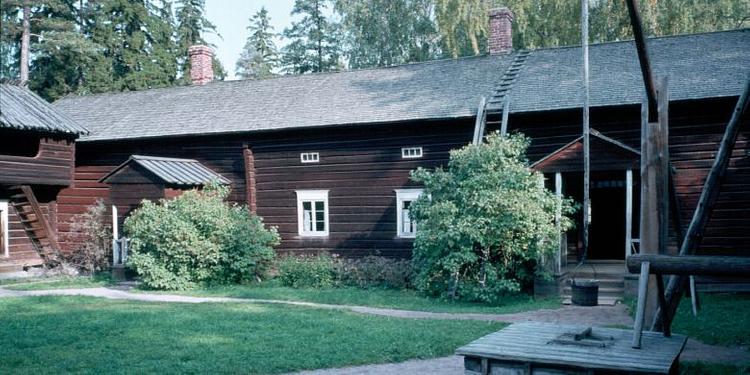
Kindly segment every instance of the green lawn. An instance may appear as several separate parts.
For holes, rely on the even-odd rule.
[[[245,304],[178,304],[119,301],[81,297],[0,298],[0,340],[3,344],[3,358],[0,362],[0,373],[209,373],[274,373],[372,363],[395,362],[415,358],[428,358],[449,355],[458,347],[484,335],[502,328],[505,324],[473,321],[416,320],[360,315],[347,312],[284,306]]]
[[[351,287],[333,288],[292,288],[280,286],[273,280],[262,284],[227,286],[188,291],[178,293],[199,296],[218,296],[312,302],[330,304],[356,305],[409,310],[455,313],[459,312],[501,314],[535,310],[545,308],[552,309],[561,307],[560,300],[556,298],[535,299],[527,295],[509,296],[503,305],[491,305],[479,303],[459,302],[426,297],[413,290],[365,289]]]
[[[34,290],[55,289],[78,288],[88,288],[112,285],[111,279],[109,273],[104,273],[94,276],[84,276],[68,277],[62,276],[58,277],[36,278],[0,279],[0,287],[11,290]]]
[[[726,346],[750,346],[750,294],[738,293],[700,293],[699,298],[702,305],[697,317],[692,316],[691,302],[689,297],[682,300],[672,325],[672,331],[679,334],[683,334],[707,344]],[[634,315],[637,300],[630,298],[624,302],[628,305],[630,314]]]

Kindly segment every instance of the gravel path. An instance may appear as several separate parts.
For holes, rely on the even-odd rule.
[[[131,293],[130,291],[107,288],[63,289],[50,290],[16,291],[0,288],[0,297],[61,296],[84,296],[133,301],[183,303],[250,303],[281,304],[315,308],[345,310],[363,314],[418,319],[470,320],[514,322],[531,321],[567,324],[580,324],[604,326],[621,325],[632,326],[633,322],[624,305],[588,307],[564,306],[558,309],[547,309],[511,314],[443,313],[389,309],[350,305],[336,305],[307,302],[223,297],[199,297],[165,294]],[[413,360],[400,363],[371,365],[334,369],[328,369],[302,372],[298,374],[311,375],[391,374],[463,374],[463,357],[455,356],[441,358],[425,360]],[[750,364],[750,352],[747,348],[735,347],[731,348],[704,344],[694,340],[689,340],[680,358],[685,361],[700,361],[733,364]]]

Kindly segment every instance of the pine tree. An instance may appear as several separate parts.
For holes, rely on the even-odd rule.
[[[200,44],[209,45],[203,37],[203,32],[209,32],[216,33],[216,26],[205,17],[205,0],[179,0],[179,6],[176,16],[177,20],[176,37],[178,48],[178,58],[181,76],[180,80],[182,84],[190,84],[190,61],[188,57],[188,50],[190,46]],[[226,75],[226,71],[218,59],[214,56],[213,61],[214,79],[223,80]]]
[[[335,9],[341,16],[343,32],[346,37],[345,52],[351,68],[383,66],[428,60],[437,56],[437,46],[434,42],[437,38],[437,31],[431,16],[433,0],[336,0]]]
[[[19,23],[21,8],[21,0],[2,0],[0,3],[0,78],[13,79],[19,77],[20,57],[21,24]]]
[[[301,15],[302,19],[297,22],[293,22],[291,27],[284,30],[283,37],[291,41],[282,50],[282,64],[286,73],[301,74],[315,72],[323,72],[341,69],[340,61],[339,30],[338,25],[325,18],[324,12],[328,5],[328,0],[296,0],[291,15]]]
[[[246,79],[262,79],[274,76],[273,70],[278,66],[278,52],[273,39],[275,35],[273,31],[267,9],[263,6],[257,13],[250,18],[250,24],[247,28],[250,34],[242,51],[240,57],[236,63],[236,75]]]

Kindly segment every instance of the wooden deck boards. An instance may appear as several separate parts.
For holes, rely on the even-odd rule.
[[[587,346],[555,344],[550,342],[565,333],[582,331],[585,326],[562,325],[543,323],[516,323],[502,330],[479,339],[457,350],[456,354],[468,357],[477,357],[513,363],[527,363],[533,366],[550,366],[554,368],[589,370],[605,372],[621,372],[665,374],[669,373],[673,363],[677,360],[687,340],[686,336],[676,335],[664,338],[660,333],[644,332],[642,349],[631,349],[632,331],[628,330],[604,328],[592,328],[595,336],[614,338],[604,348]]]

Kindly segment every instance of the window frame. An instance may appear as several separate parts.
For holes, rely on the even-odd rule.
[[[402,147],[401,150],[401,155],[402,159],[416,159],[421,158],[424,156],[424,152],[422,147],[420,146],[414,146],[412,147]],[[409,155],[409,153],[410,149],[411,150],[417,151],[414,155]]]
[[[396,189],[396,207],[397,223],[396,234],[398,238],[415,238],[417,229],[415,227],[414,232],[403,232],[403,211],[402,202],[406,201],[410,201],[412,202],[416,200],[423,194],[424,190],[420,188],[413,188],[409,189]]]
[[[329,202],[328,200],[329,190],[296,190],[297,204],[298,235],[302,237],[328,237],[330,228],[329,211]],[[314,212],[314,203],[321,201],[324,203],[324,231],[308,231],[304,226],[304,216],[303,202],[310,202]]]
[[[6,200],[0,200],[0,225],[1,223],[0,230],[2,233],[1,237],[3,242],[1,247],[3,251],[0,254],[0,256],[9,257],[9,207],[9,202]]]
[[[301,153],[300,154],[300,162],[304,164],[320,163],[320,157],[319,152],[303,152]],[[308,156],[307,160],[306,161],[305,157]],[[314,157],[311,159],[308,157]]]

